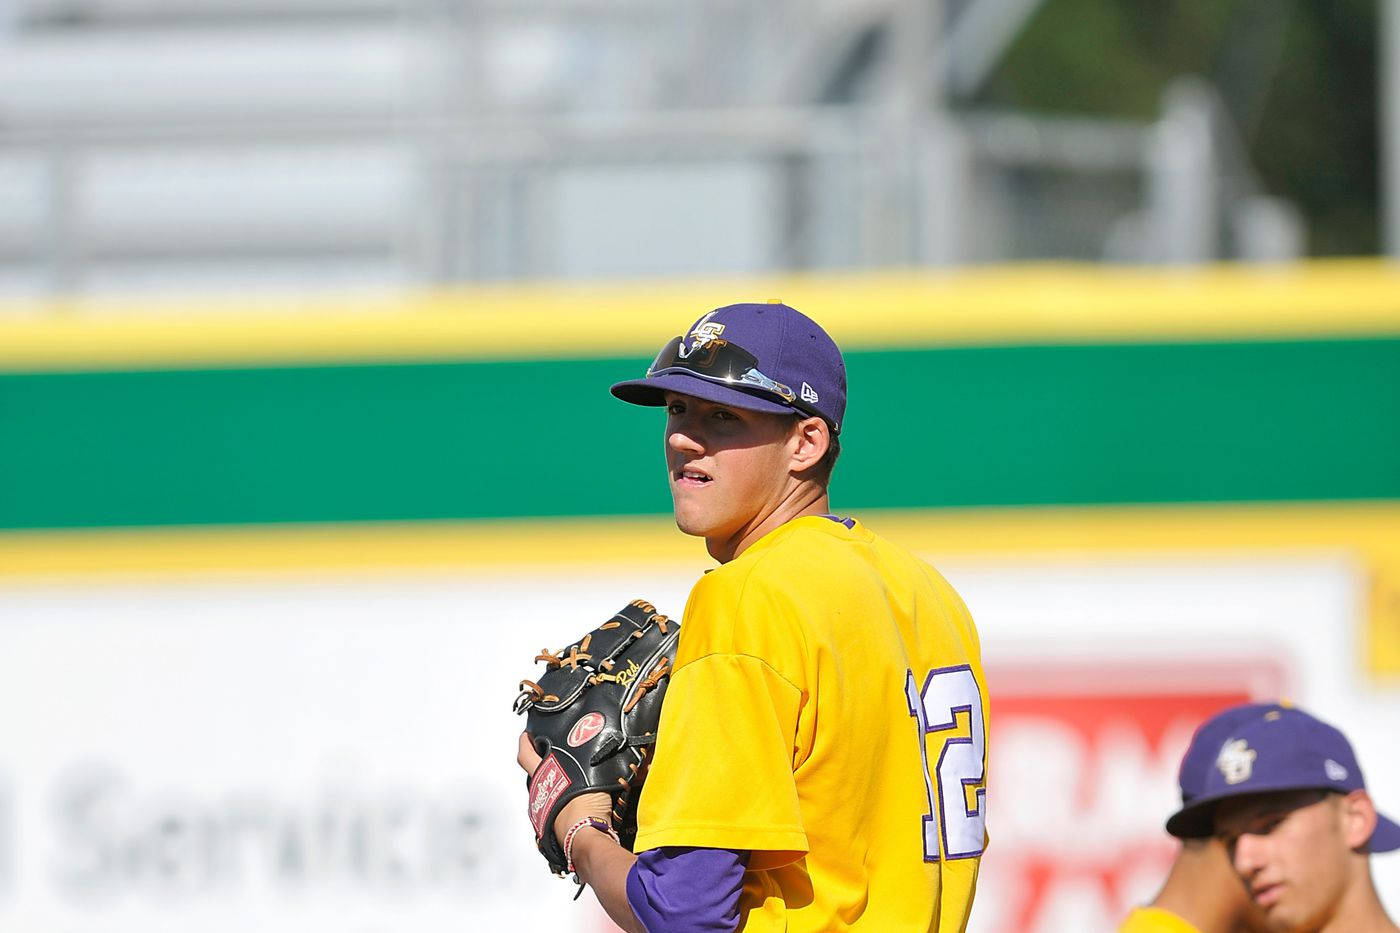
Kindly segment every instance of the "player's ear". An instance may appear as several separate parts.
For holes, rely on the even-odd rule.
[[[794,447],[790,467],[794,472],[806,472],[821,462],[830,446],[831,440],[829,427],[823,418],[813,416],[800,419],[793,428]]]
[[[1378,815],[1373,802],[1365,790],[1355,790],[1342,797],[1339,803],[1339,815],[1344,839],[1347,846],[1353,850],[1364,851],[1364,847],[1374,832],[1378,822]]]

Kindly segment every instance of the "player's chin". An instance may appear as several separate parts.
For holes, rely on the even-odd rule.
[[[673,499],[673,514],[677,527],[685,534],[698,537],[709,537],[714,534],[718,524],[707,510],[699,508],[696,503],[687,501],[682,497],[678,496]]]
[[[707,537],[707,527],[705,523],[693,520],[678,509],[674,515],[676,525],[681,532],[689,536],[702,537]]]

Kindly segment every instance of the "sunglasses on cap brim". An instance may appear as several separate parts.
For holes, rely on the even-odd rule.
[[[674,373],[684,373],[712,382],[746,390],[755,390],[769,395],[800,412],[812,416],[827,418],[798,398],[797,394],[788,386],[763,374],[757,367],[757,359],[752,353],[729,341],[719,338],[713,338],[697,343],[687,350],[684,337],[675,337],[665,345],[647,370],[647,378]]]

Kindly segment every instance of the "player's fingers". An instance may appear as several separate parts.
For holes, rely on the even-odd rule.
[[[522,732],[519,739],[517,762],[527,775],[532,776],[542,760],[535,748],[533,741],[527,732]]]

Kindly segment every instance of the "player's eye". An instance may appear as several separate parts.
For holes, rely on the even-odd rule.
[[[1234,836],[1231,841],[1237,841],[1240,835],[1266,836],[1276,829],[1285,819],[1285,815],[1263,817],[1244,826],[1239,833]]]
[[[678,401],[674,401],[667,404],[666,409],[669,415],[679,415],[685,413],[685,408],[684,403]]]

